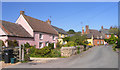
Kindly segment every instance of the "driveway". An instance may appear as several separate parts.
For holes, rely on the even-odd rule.
[[[55,60],[52,60],[46,63],[31,63],[33,62],[27,63],[23,63],[13,66],[8,66],[8,68],[118,68],[118,54],[115,52],[113,52],[111,47],[113,46],[106,47],[104,46],[97,46],[95,47],[94,47],[88,50],[88,51],[81,54],[77,55],[67,58],[63,58]]]

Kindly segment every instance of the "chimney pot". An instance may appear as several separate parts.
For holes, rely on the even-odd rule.
[[[101,29],[103,29],[103,26],[101,26]]]
[[[49,24],[51,24],[51,21],[48,19],[46,22]]]
[[[90,26],[86,25],[86,34],[90,33],[89,32],[89,27]]]
[[[20,11],[20,14],[24,15],[24,11]]]

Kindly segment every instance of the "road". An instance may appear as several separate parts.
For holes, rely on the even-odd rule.
[[[68,58],[64,58],[52,61],[50,61],[46,63],[24,63],[13,66],[8,66],[8,68],[118,68],[118,54],[115,52],[113,52],[111,46],[107,47],[103,46],[98,46],[94,47],[88,50],[88,51],[78,55],[73,56]]]

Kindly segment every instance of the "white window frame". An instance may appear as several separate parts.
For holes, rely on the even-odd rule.
[[[39,33],[39,39],[42,39],[43,39],[43,34],[42,33]],[[40,38],[40,34],[42,35],[41,38]]]
[[[39,42],[39,48],[44,48],[43,47],[43,42]],[[42,43],[41,47],[40,47],[40,43]]]
[[[101,44],[103,44],[103,41],[101,41]]]
[[[98,44],[100,44],[98,40],[97,43]]]
[[[45,42],[45,46],[48,46],[48,42]]]
[[[107,35],[107,38],[109,38],[109,35]]]

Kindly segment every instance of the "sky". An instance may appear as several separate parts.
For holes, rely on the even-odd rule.
[[[72,29],[76,31],[81,31],[83,26],[85,28],[86,25],[89,25],[89,28],[92,29],[97,29],[97,30],[101,29],[101,25],[102,26],[105,28],[110,28],[110,26],[117,26],[118,24],[118,3],[116,2],[2,2],[2,20],[8,21],[11,22],[15,22],[19,16],[21,10],[25,11],[25,14],[32,17],[36,18],[40,20],[47,21],[45,20],[50,19],[52,21],[51,24],[58,27],[63,29],[67,31],[70,29]]]

